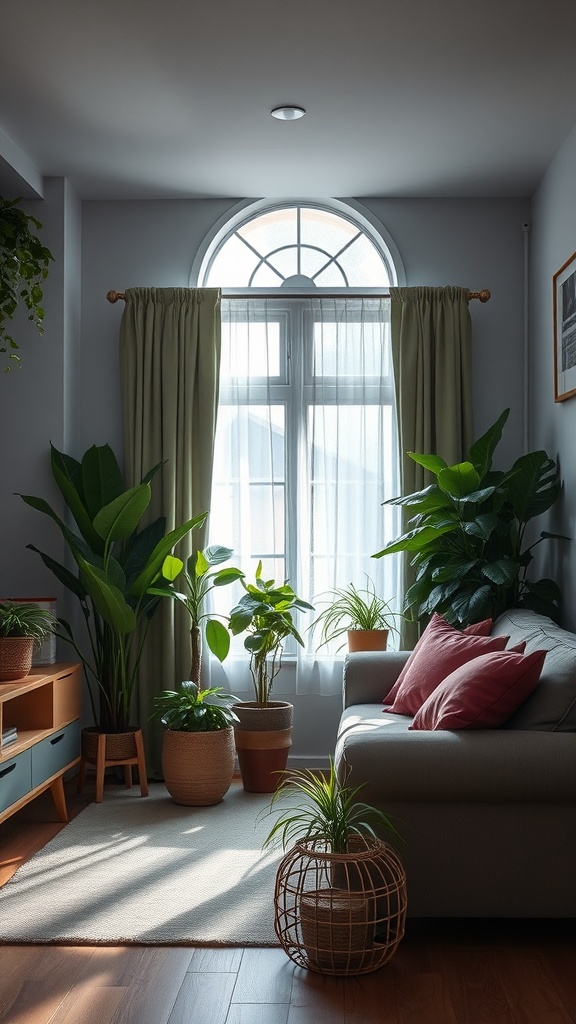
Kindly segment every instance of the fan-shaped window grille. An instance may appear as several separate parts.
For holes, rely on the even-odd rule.
[[[211,257],[202,282],[205,286],[228,288],[263,288],[271,290],[287,287],[306,289],[386,288],[394,282],[395,276],[386,255],[373,238],[351,218],[319,206],[297,204],[280,207],[248,217],[222,238]]]

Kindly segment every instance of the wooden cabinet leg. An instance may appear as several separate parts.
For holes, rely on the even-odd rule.
[[[59,820],[64,823],[69,822],[63,782],[63,776],[59,776],[50,786],[50,789]]]

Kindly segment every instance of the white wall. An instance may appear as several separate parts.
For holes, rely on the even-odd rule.
[[[51,485],[47,459],[50,439],[76,457],[92,444],[109,442],[120,456],[122,445],[117,343],[122,304],[108,304],[105,292],[135,286],[187,286],[194,256],[206,233],[237,200],[184,200],[83,203],[81,231],[78,219],[79,205],[64,182],[48,182],[45,200],[34,205],[45,225],[44,239],[58,258],[47,288],[45,341],[27,346],[25,366],[13,379],[2,380],[1,428],[10,429],[11,451],[1,450],[2,577],[5,591],[15,595],[54,588],[51,577],[24,547],[31,539],[43,547],[45,527],[39,516],[10,496],[14,490],[50,495]],[[360,203],[383,223],[395,241],[404,264],[407,285],[462,285],[475,290],[490,288],[493,297],[487,305],[471,303],[474,332],[475,422],[479,434],[509,405],[512,411],[500,455],[506,465],[522,451],[523,393],[523,224],[528,218],[528,203],[516,200],[399,200],[361,199]],[[341,699],[312,696],[295,699],[294,755],[309,762],[332,752]]]
[[[558,459],[563,483],[561,499],[542,527],[574,538],[570,543],[550,545],[546,553],[542,544],[539,571],[556,579],[563,593],[562,624],[576,631],[576,396],[558,404],[554,402],[552,280],[555,273],[576,250],[576,126],[553,161],[533,198],[531,232],[531,320],[529,417],[530,421],[530,448],[547,450],[550,456]]]

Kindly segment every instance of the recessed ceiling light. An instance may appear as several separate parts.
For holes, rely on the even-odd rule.
[[[305,109],[299,106],[289,105],[282,105],[271,110],[271,115],[276,118],[282,120],[293,120],[298,119],[304,116],[306,112]]]

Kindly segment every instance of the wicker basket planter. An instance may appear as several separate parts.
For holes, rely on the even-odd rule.
[[[340,975],[369,973],[383,966],[394,954],[404,934],[407,902],[405,873],[397,854],[388,844],[376,839],[365,839],[359,848],[350,853],[338,854],[328,853],[320,842],[302,840],[285,855],[278,868],[275,889],[275,930],[281,944],[290,959],[299,966],[321,973]]]
[[[26,637],[1,637],[0,642],[0,681],[7,681],[23,679],[28,676],[31,669],[35,639]]]
[[[264,705],[253,702],[244,702],[234,705],[233,709],[240,721],[234,728],[236,749],[244,789],[248,792],[270,793],[276,790],[281,781],[281,773],[285,770],[292,739],[293,705],[287,702],[271,701]]]
[[[165,785],[174,802],[190,806],[205,806],[219,803],[227,792],[231,784],[234,770],[234,730],[230,727],[224,729],[202,732],[173,731],[167,728],[163,736],[162,765]]]

